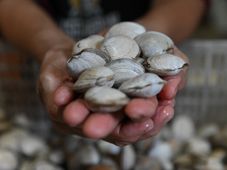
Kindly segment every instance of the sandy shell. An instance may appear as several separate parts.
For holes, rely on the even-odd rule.
[[[108,38],[106,37],[111,37],[119,35],[122,35],[127,36],[133,39],[138,35],[139,35],[145,32],[146,30],[143,26],[137,23],[133,22],[122,22],[118,23],[112,26],[108,32],[107,33],[105,37]]]
[[[129,98],[123,93],[120,91],[119,90],[104,86],[101,87],[97,86],[88,90],[85,94],[85,99],[87,102],[88,108],[93,111],[96,112],[114,112],[119,110],[125,105],[129,102]]]
[[[105,39],[103,43],[100,48],[103,51],[108,54],[111,58],[113,60],[121,58],[135,58],[140,55],[140,50],[138,44],[132,39],[128,37],[124,36],[115,36],[113,37],[112,37]]]
[[[135,38],[135,40],[141,49],[143,54],[143,57],[148,58],[146,57],[151,57],[155,55],[159,55],[165,53],[166,53],[172,49],[173,49],[174,45],[173,41],[166,35],[162,33],[153,31],[149,31],[139,35]]]
[[[73,54],[77,54],[84,50],[85,49],[91,48],[95,49],[99,47],[101,43],[104,39],[104,37],[100,35],[92,35],[88,37],[79,41],[74,45],[73,50]]]
[[[147,58],[144,64],[145,67],[147,71],[155,73],[162,76],[176,75],[177,74],[186,66],[189,64],[186,61],[179,57],[175,55],[169,54],[164,54],[162,55],[158,55],[153,57]]]
[[[84,50],[80,53],[76,55],[73,55],[67,62],[67,67],[69,71],[69,72],[73,78],[77,78],[80,73],[85,70],[93,67],[100,66],[104,66],[108,61],[109,63],[110,59],[108,55],[107,55],[103,52],[97,49],[87,49],[85,50]]]
[[[102,66],[98,67],[91,68],[86,70],[81,74],[76,82],[73,87],[76,92],[83,92],[92,87],[97,86],[105,86],[112,87],[114,83],[114,73],[110,68]]]
[[[165,83],[165,81],[155,74],[151,73],[145,73],[143,74],[138,76],[134,78],[128,80],[123,83],[122,84],[118,89],[130,96],[143,97],[151,97],[157,95],[162,89]]]
[[[124,58],[126,59],[118,59],[111,62],[107,65],[110,69],[112,69],[115,75],[114,77],[115,81],[114,86],[117,87],[123,82],[131,78],[135,77],[144,73],[144,67],[140,64],[133,60]]]

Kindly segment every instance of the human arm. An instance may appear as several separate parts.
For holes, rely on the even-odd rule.
[[[39,93],[48,111],[53,122],[59,130],[62,130],[72,134],[76,134],[97,139],[104,138],[109,141],[118,144],[127,144],[145,138],[145,133],[149,138],[154,130],[158,132],[163,125],[172,117],[173,113],[171,96],[174,96],[174,90],[166,90],[171,99],[169,104],[162,103],[158,103],[156,97],[149,99],[137,99],[133,100],[126,106],[125,111],[129,118],[134,118],[137,116],[137,121],[125,121],[125,115],[121,112],[115,114],[97,113],[91,113],[86,107],[81,99],[76,99],[72,91],[72,81],[66,69],[66,62],[70,54],[73,43],[73,40],[59,29],[47,14],[46,14],[30,0],[0,0],[0,27],[2,34],[7,40],[26,52],[33,55],[42,63],[40,72],[39,85]],[[170,88],[174,89],[177,83],[173,83]],[[156,116],[155,120],[151,119],[152,116]],[[165,89],[169,89],[167,85]]]
[[[31,0],[0,0],[0,32],[2,33],[3,37],[16,46],[28,53],[34,55],[41,63],[47,51],[53,48],[61,48],[67,50],[71,50],[73,44],[73,40],[60,30],[49,16],[43,11]]]
[[[188,38],[198,25],[206,9],[206,5],[205,0],[156,0],[152,9],[145,14],[145,15],[138,19],[137,18],[137,22],[143,25],[149,30],[153,30],[162,32],[166,34],[171,37],[174,41],[174,42],[178,43],[187,38]]]
[[[39,83],[39,93],[48,111],[53,122],[59,130],[67,131],[72,134],[77,134],[98,139],[103,138],[111,142],[118,144],[127,144],[139,140],[147,130],[151,130],[153,123],[151,119],[138,122],[123,121],[125,115],[121,112],[114,114],[92,113],[87,109],[82,100],[74,98],[72,90],[72,82],[66,68],[66,62],[70,54],[73,43],[73,40],[62,32],[45,12],[44,12],[30,0],[0,0],[0,30],[5,39],[29,54],[31,54],[39,60],[41,64]],[[145,100],[133,101],[126,107],[126,111],[136,115],[139,111],[139,115],[146,114],[150,116],[156,112],[157,102],[156,98]],[[132,108],[139,108],[142,105],[141,109],[136,111]]]

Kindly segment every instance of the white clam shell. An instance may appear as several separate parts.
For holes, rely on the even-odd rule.
[[[124,36],[115,36],[113,37],[112,37],[105,39],[103,43],[100,48],[103,51],[108,54],[111,58],[113,60],[121,58],[135,58],[140,55],[140,50],[138,44],[132,39],[128,37]]]
[[[85,99],[87,102],[89,109],[93,111],[106,112],[114,112],[121,109],[121,108],[129,102],[129,98],[123,93],[120,91],[119,90],[104,86],[101,87],[97,86],[88,90],[85,95]]]
[[[136,152],[133,147],[132,145],[127,145],[129,146],[126,146],[122,148],[121,161],[121,169],[125,170],[129,170],[133,168],[136,162]]]
[[[124,59],[118,59],[111,62],[107,65],[110,69],[112,69],[115,75],[114,76],[115,83],[114,85],[118,87],[121,83],[131,78],[135,77],[144,73],[144,69],[142,65],[130,59],[122,58]]]
[[[151,57],[155,55],[159,55],[165,53],[170,50],[173,49],[174,44],[172,40],[166,35],[162,33],[153,31],[149,31],[147,32],[146,32],[137,36],[135,39],[135,40],[141,49],[143,54],[143,57],[148,58],[146,57]]]
[[[92,35],[88,37],[79,41],[74,45],[73,50],[73,54],[77,54],[84,50],[85,49],[91,48],[95,49],[99,47],[101,43],[104,39],[104,37],[100,35]]]
[[[3,170],[16,170],[19,165],[17,164],[19,164],[19,160],[17,159],[20,158],[16,156],[18,155],[13,152],[9,150],[0,148],[0,169]],[[14,140],[16,140],[15,138]]]
[[[103,52],[99,50],[95,49],[87,49],[76,55],[73,55],[67,62],[67,67],[69,71],[69,72],[73,78],[75,78],[83,71],[89,68],[95,67],[98,66],[103,66],[108,62],[110,61],[110,58]]]
[[[147,71],[155,73],[162,76],[176,75],[177,74],[183,69],[183,67],[187,66],[188,64],[186,61],[179,57],[175,55],[169,54],[162,54],[164,55],[159,55],[148,58],[147,59],[144,65]]]
[[[134,78],[128,80],[123,83],[122,84],[118,89],[130,96],[143,97],[151,97],[157,95],[162,89],[165,83],[165,81],[155,74],[151,73],[145,73],[143,74],[138,76]]]
[[[81,74],[76,82],[73,87],[75,91],[82,92],[83,92],[92,87],[97,86],[105,86],[112,87],[114,83],[114,73],[110,68],[102,66],[98,67],[96,67],[88,69],[81,73]]]
[[[122,35],[127,36],[133,39],[134,38],[138,35],[144,33],[146,30],[143,26],[137,23],[133,22],[122,22],[118,23],[112,26],[108,32],[107,33],[105,37],[111,37],[119,35]]]

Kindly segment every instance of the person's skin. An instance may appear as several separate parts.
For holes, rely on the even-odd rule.
[[[103,139],[118,145],[123,145],[132,143],[152,136],[158,133],[163,126],[173,117],[174,111],[174,100],[177,92],[182,86],[186,71],[186,69],[176,76],[164,77],[167,82],[161,93],[156,97],[145,99],[138,98],[132,99],[124,109],[116,113],[91,113],[86,107],[83,100],[75,97],[72,88],[73,82],[66,69],[66,63],[71,53],[74,41],[58,28],[46,13],[30,0],[0,0],[0,30],[3,36],[10,42],[19,48],[34,56],[42,63],[41,66],[38,90],[41,97],[53,122],[59,130],[69,133],[96,139]],[[168,2],[169,8],[164,3],[160,2],[153,11],[136,21],[142,24],[148,29],[151,29],[165,33],[170,36],[176,41],[180,41],[189,36],[198,23],[204,9],[202,2],[198,0],[159,0]],[[187,59],[185,55],[176,48],[174,50],[175,54]]]

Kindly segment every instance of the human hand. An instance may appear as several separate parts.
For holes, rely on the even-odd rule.
[[[70,54],[70,51],[59,49],[52,49],[46,53],[44,60],[42,64],[39,82],[39,89],[41,97],[45,105],[56,128],[62,131],[69,133],[96,139],[104,139],[112,143],[119,145],[123,145],[132,143],[138,140],[146,138],[151,136],[158,132],[163,125],[173,116],[173,100],[175,96],[177,86],[182,78],[181,74],[172,79],[168,78],[168,82],[159,100],[155,97],[147,99],[135,99],[131,100],[124,110],[126,112],[108,113],[91,113],[86,107],[83,100],[76,97],[73,92],[72,89],[73,82],[66,69],[66,63],[67,59]]]

